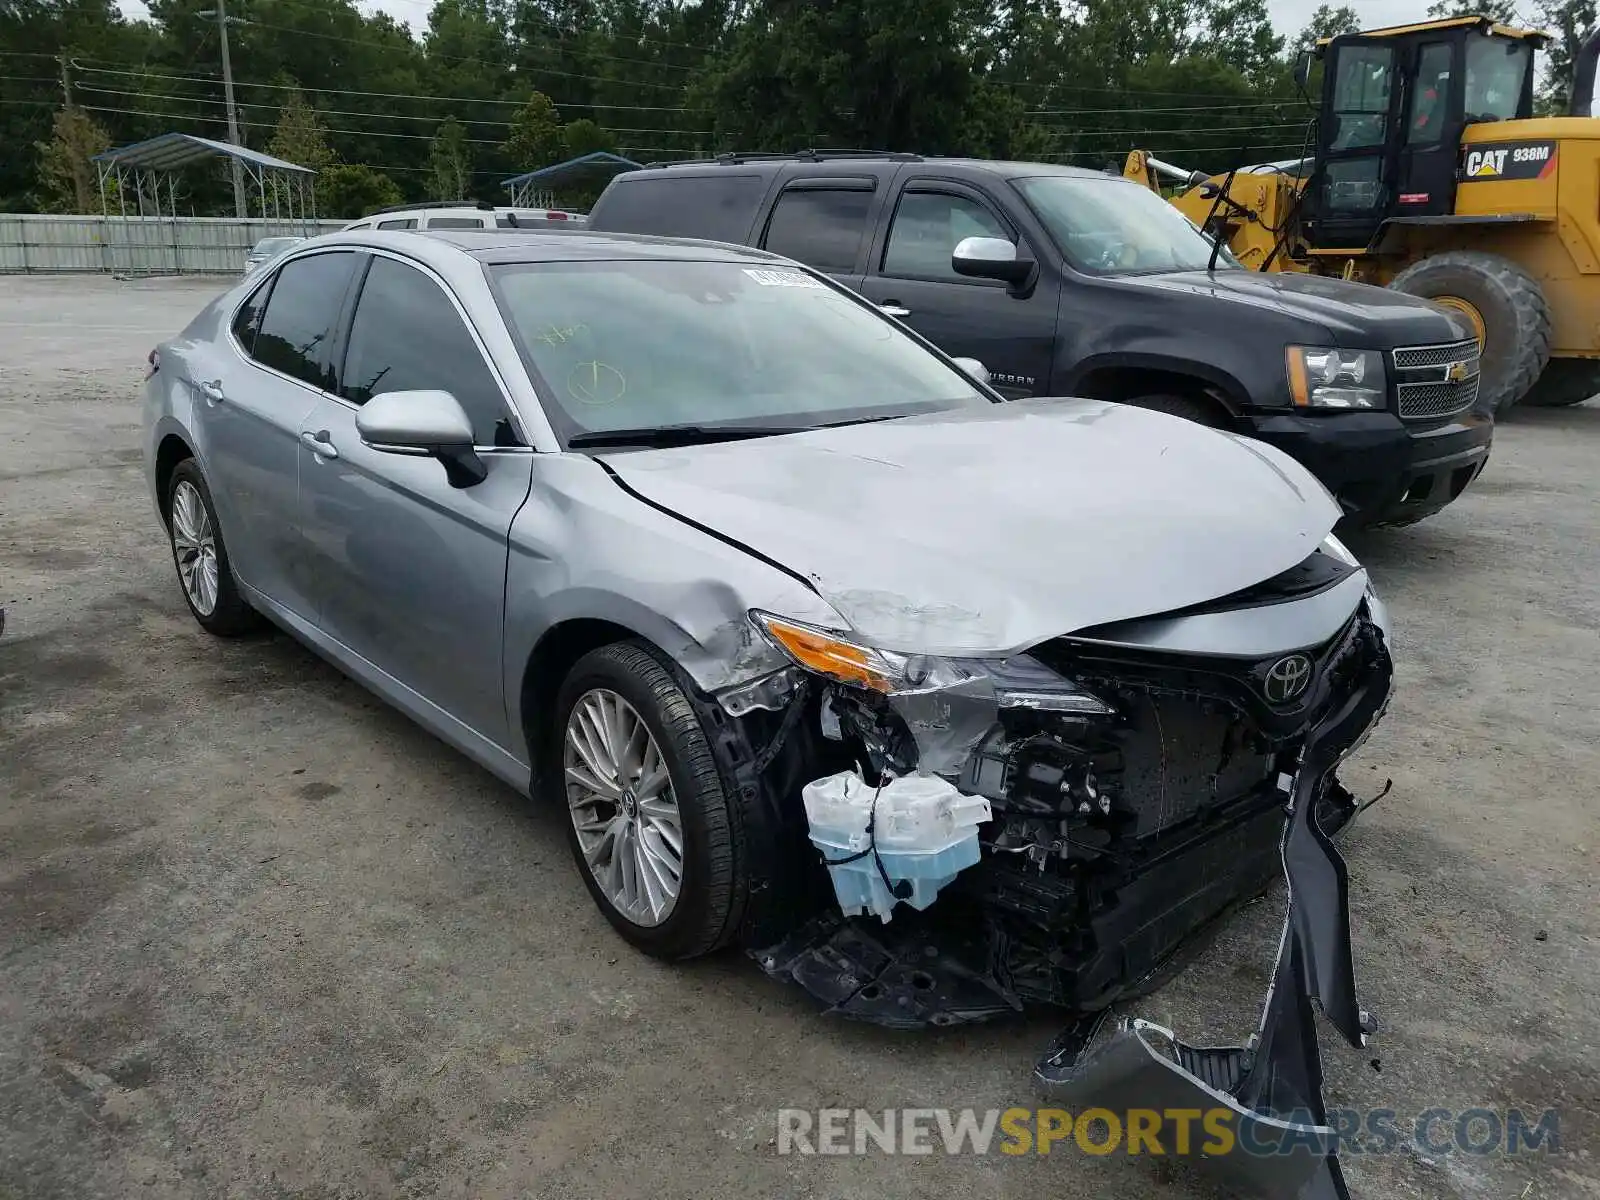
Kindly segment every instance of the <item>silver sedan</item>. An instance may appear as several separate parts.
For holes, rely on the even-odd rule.
[[[1333,770],[1382,712],[1391,676],[1384,614],[1364,571],[1331,534],[1339,509],[1307,472],[1275,450],[1142,409],[1082,400],[1000,401],[975,363],[956,363],[834,281],[763,252],[702,243],[578,234],[391,234],[364,231],[310,240],[222,297],[153,354],[145,410],[149,478],[189,608],[206,631],[232,637],[270,620],[508,782],[564,806],[573,856],[595,901],[619,933],[651,954],[679,959],[737,943],[845,1013],[892,1024],[949,1024],[1043,1002],[1093,1010],[1146,983],[1186,937],[1284,869],[1300,870],[1280,974],[1312,955],[1322,1008],[1355,1040],[1342,864],[1326,836],[1354,811]],[[865,811],[845,859],[802,805],[801,791],[870,797],[912,775],[936,811],[983,814],[969,856],[939,875],[931,843],[895,858],[885,849],[919,820]],[[1315,1041],[1284,1035],[1274,1053],[1315,1057]],[[854,903],[846,876],[874,893],[876,907]]]

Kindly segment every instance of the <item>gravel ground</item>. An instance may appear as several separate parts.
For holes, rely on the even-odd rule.
[[[1167,1162],[1116,1155],[796,1158],[775,1152],[777,1108],[1029,1105],[1028,1067],[1057,1026],[1050,1018],[930,1035],[894,1034],[831,1019],[736,955],[670,968],[633,953],[603,924],[568,859],[557,813],[533,807],[283,635],[227,644],[203,634],[187,614],[138,463],[138,387],[145,354],[217,290],[215,282],[6,277],[0,283],[0,599],[8,613],[0,665],[0,1197],[770,1196],[774,1197],[1209,1196],[1200,1180]],[[1559,1108],[1561,1152],[1518,1156],[1406,1151],[1346,1160],[1357,1196],[1516,1197],[1600,1196],[1600,969],[1594,781],[1600,774],[1600,499],[1600,405],[1519,414],[1499,431],[1492,465],[1463,501],[1420,526],[1359,539],[1398,626],[1400,689],[1385,725],[1345,772],[1358,794],[1395,786],[1350,836],[1358,978],[1383,1030],[1364,1054],[1324,1039],[1332,1102],[1414,1115],[1430,1107]],[[1139,1007],[1197,1040],[1241,1037],[1253,1023],[1282,915],[1277,894],[1241,913],[1205,959]]]

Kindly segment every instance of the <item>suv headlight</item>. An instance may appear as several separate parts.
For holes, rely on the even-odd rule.
[[[1292,400],[1295,406],[1350,410],[1370,410],[1384,408],[1386,384],[1382,353],[1371,350],[1351,350],[1327,347],[1289,346],[1286,350],[1286,365]]]

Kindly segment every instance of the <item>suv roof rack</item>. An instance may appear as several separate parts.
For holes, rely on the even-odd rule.
[[[840,159],[880,159],[894,161],[923,161],[924,156],[915,153],[865,149],[837,148],[810,148],[791,152],[727,152],[696,158],[646,163],[647,169],[671,166],[716,164],[731,165],[767,161],[787,161],[816,162]]]
[[[448,208],[468,208],[493,211],[495,206],[485,201],[477,200],[459,200],[455,201],[424,201],[405,203],[380,208],[371,215],[427,209]]]

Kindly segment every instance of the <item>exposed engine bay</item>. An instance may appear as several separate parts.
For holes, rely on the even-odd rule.
[[[1309,1006],[1312,999],[1346,1039],[1361,1046],[1370,1021],[1355,1005],[1343,863],[1329,839],[1357,810],[1333,770],[1378,721],[1390,693],[1393,666],[1370,592],[1332,637],[1305,649],[1254,658],[1174,651],[1092,628],[971,671],[913,662],[885,688],[869,661],[862,682],[798,670],[725,729],[748,748],[739,756],[741,787],[756,789],[772,824],[765,833],[790,845],[747,922],[746,944],[769,974],[796,982],[840,1015],[902,1028],[986,1020],[1040,1004],[1061,1008],[1074,1021],[1036,1067],[1036,1081],[1049,1092],[1101,1105],[1109,1093],[1146,1106],[1175,1086],[1201,1088],[1198,1107],[1225,1103],[1273,1139],[1299,1132],[1298,1152],[1243,1164],[1258,1175],[1241,1180],[1282,1194],[1345,1195],[1321,1099],[1321,1071]],[[791,849],[805,827],[779,800],[826,769],[854,771],[871,786],[919,772],[936,774],[967,796],[986,799],[993,816],[978,829],[981,858],[957,874],[923,912],[901,903],[889,918],[845,916],[830,894],[827,872],[847,860]],[[1200,1051],[1146,1022],[1130,1021],[1097,1049],[1107,1008],[1156,988],[1204,944],[1204,931],[1265,890],[1280,871],[1289,878],[1290,908],[1275,978],[1256,1032],[1241,1048]],[[1256,605],[1322,593],[1348,573],[1338,563],[1311,565],[1212,606],[1247,618]]]

